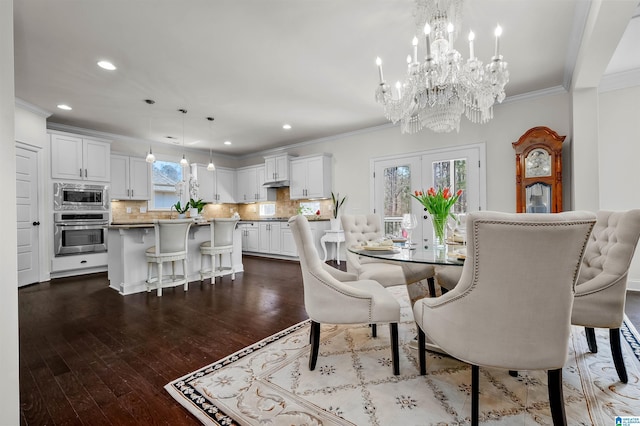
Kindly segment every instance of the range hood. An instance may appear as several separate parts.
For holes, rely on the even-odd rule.
[[[262,187],[269,188],[274,188],[287,187],[291,186],[289,180],[280,180],[276,181],[265,182]]]

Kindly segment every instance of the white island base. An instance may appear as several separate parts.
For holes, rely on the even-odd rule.
[[[111,225],[108,234],[108,274],[109,286],[123,295],[146,292],[147,266],[145,250],[155,244],[155,231],[152,224],[143,225]],[[210,229],[208,224],[202,225],[193,225],[189,231],[187,271],[188,282],[200,281],[201,257],[199,247],[202,242],[209,241],[210,237]],[[241,231],[237,229],[234,232],[234,245],[233,256],[235,273],[243,272]],[[217,271],[215,276],[231,275],[230,264],[229,255],[222,255],[222,271]],[[176,275],[183,275],[182,262],[176,262]],[[210,269],[210,256],[204,256],[205,269]],[[169,281],[163,284],[163,288],[172,287],[173,283]],[[164,271],[171,271],[171,265],[165,265]],[[154,275],[156,271],[155,265],[153,271]],[[182,284],[178,285],[182,291]],[[155,288],[151,290],[155,293]]]

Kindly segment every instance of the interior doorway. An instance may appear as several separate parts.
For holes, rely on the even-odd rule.
[[[39,231],[40,227],[38,203],[38,152],[21,146],[16,146],[16,198],[17,220],[17,245],[18,287],[38,282],[40,273],[39,266]]]

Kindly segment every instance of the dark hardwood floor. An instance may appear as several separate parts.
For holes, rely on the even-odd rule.
[[[245,272],[237,275],[233,283],[228,275],[214,285],[191,283],[187,293],[180,288],[166,290],[161,298],[146,293],[122,296],[107,287],[106,273],[56,280],[19,289],[21,424],[26,425],[195,425],[200,423],[170,397],[163,388],[166,383],[234,352],[248,345],[307,318],[304,308],[299,263],[250,257],[244,257]],[[640,330],[640,293],[629,294],[626,312]]]

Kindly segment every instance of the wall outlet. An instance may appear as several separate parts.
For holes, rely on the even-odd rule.
[[[145,207],[140,207],[139,211],[141,212],[139,213],[145,213],[147,212],[147,208]]]
[[[131,212],[132,214],[132,210],[131,207],[126,207],[126,213],[130,214]]]

